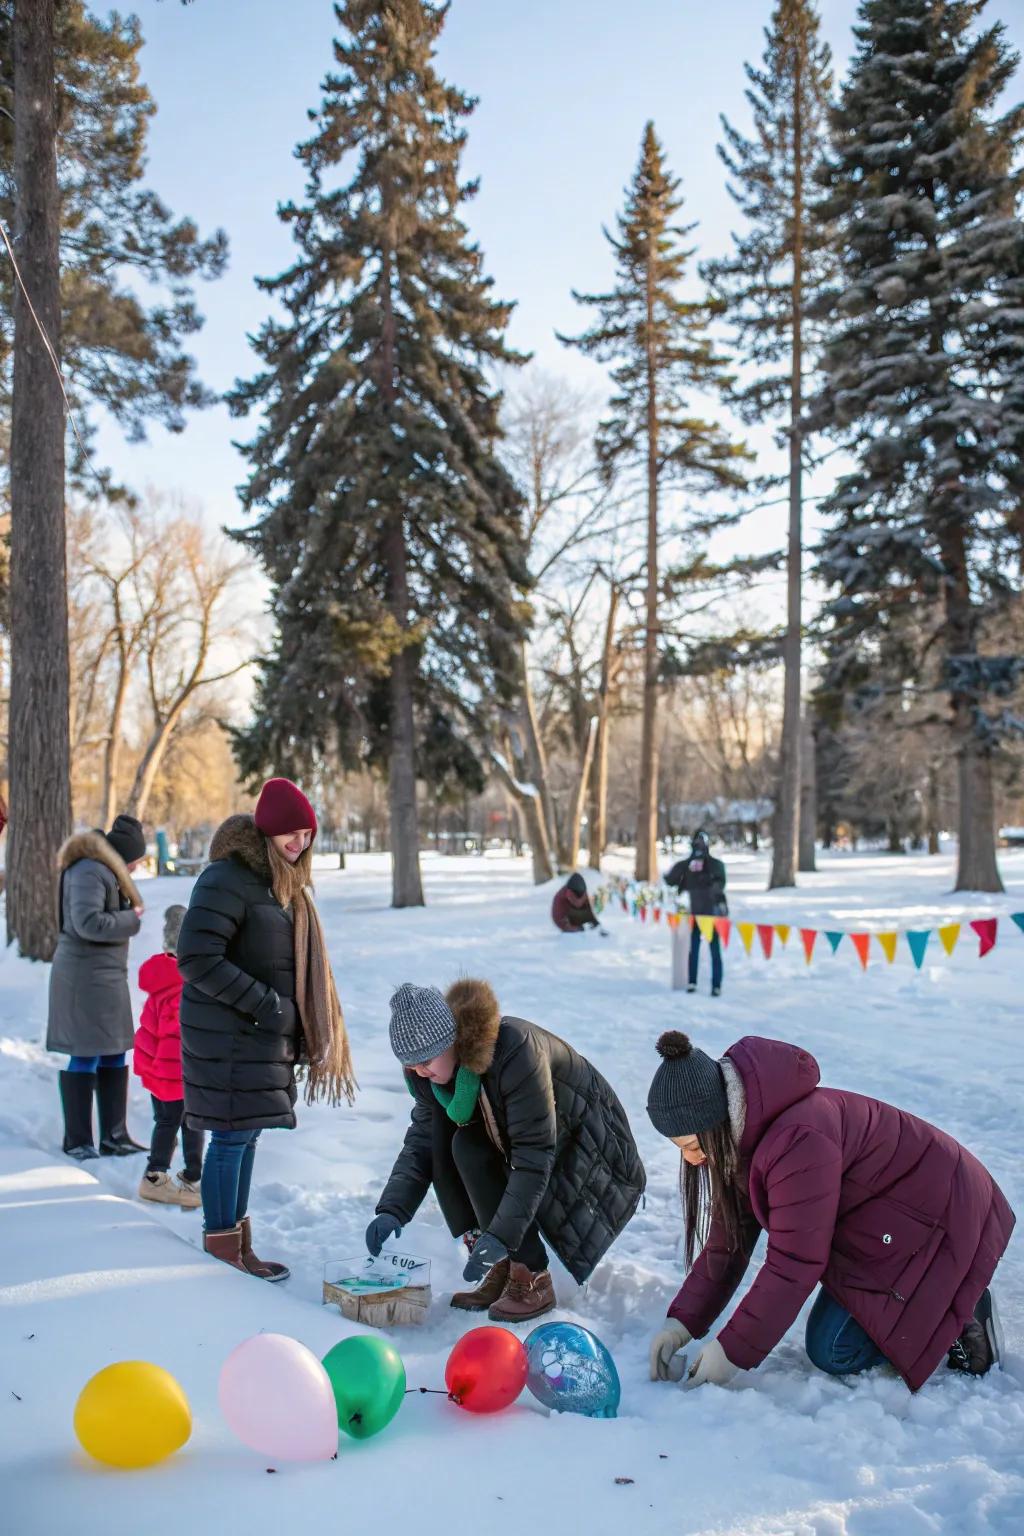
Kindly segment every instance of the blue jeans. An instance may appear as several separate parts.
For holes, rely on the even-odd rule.
[[[822,1287],[807,1322],[805,1344],[808,1356],[815,1366],[829,1374],[840,1375],[859,1373],[885,1362],[886,1358],[863,1329],[843,1306]]]
[[[68,1066],[68,1072],[93,1073],[100,1069],[115,1069],[124,1068],[126,1061],[125,1052],[120,1053],[89,1057],[83,1056],[70,1056]]]
[[[710,942],[712,977],[712,988],[721,988],[723,976],[723,963],[720,937],[716,930]],[[701,940],[700,930],[695,923],[691,931],[688,980],[691,985],[695,985],[697,981]]]
[[[256,1146],[260,1130],[212,1130],[202,1170],[201,1191],[205,1231],[225,1231],[235,1226],[247,1211]]]

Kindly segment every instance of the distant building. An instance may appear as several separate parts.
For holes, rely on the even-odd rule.
[[[669,808],[670,840],[673,844],[678,837],[688,838],[700,828],[733,845],[748,845],[756,849],[760,844],[761,839],[769,835],[775,803],[770,799],[732,800],[719,797],[710,801],[678,804]]]

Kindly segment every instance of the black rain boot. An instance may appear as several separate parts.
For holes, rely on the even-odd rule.
[[[64,1070],[59,1073],[59,1084],[64,1123],[63,1153],[79,1161],[95,1159],[98,1155],[93,1139],[92,1104],[96,1081],[96,1074]]]
[[[99,1150],[101,1155],[127,1156],[140,1152],[148,1152],[149,1148],[132,1140],[126,1125],[129,1068],[124,1066],[119,1068],[100,1068],[96,1075],[96,1092],[99,1115],[100,1143]]]
[[[976,1306],[973,1317],[949,1351],[947,1361],[948,1368],[965,1374],[984,1375],[994,1366],[1001,1368],[1002,1335],[998,1314],[990,1290],[986,1288]]]

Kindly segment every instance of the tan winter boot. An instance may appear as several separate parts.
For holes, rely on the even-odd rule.
[[[261,1260],[253,1253],[250,1218],[246,1215],[240,1222],[241,1244],[241,1265],[249,1274],[272,1283],[287,1279],[290,1275],[290,1270],[281,1263]]]
[[[535,1275],[524,1264],[512,1262],[510,1266],[509,1278],[501,1298],[490,1307],[488,1315],[491,1321],[515,1323],[530,1321],[552,1310],[557,1304],[549,1270]]]
[[[205,1252],[243,1273],[248,1273],[242,1261],[241,1249],[242,1241],[241,1227],[239,1223],[230,1229],[219,1231],[203,1231],[203,1247]]]
[[[167,1171],[145,1174],[140,1182],[138,1193],[140,1199],[151,1202],[176,1205],[184,1209],[196,1209],[202,1204],[198,1185],[187,1182],[181,1174],[173,1178]]]
[[[510,1261],[506,1259],[494,1265],[477,1288],[473,1290],[460,1291],[453,1294],[450,1305],[454,1308],[471,1312],[487,1310],[501,1298],[505,1290],[509,1277]]]

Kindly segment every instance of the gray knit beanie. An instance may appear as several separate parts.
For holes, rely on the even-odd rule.
[[[183,905],[172,905],[165,909],[164,918],[163,943],[164,951],[169,954],[176,954],[179,936],[183,920],[187,910]]]
[[[712,1129],[728,1120],[728,1103],[723,1075],[717,1061],[699,1049],[695,1049],[686,1035],[677,1031],[668,1031],[659,1038],[656,1048],[663,1059],[654,1077],[649,1091],[647,1109],[653,1125],[664,1137],[688,1136]]]
[[[400,985],[391,998],[390,1043],[395,1056],[403,1066],[410,1067],[421,1064],[441,1055],[456,1043],[456,1021],[441,991],[434,986],[422,987],[407,982]]]

